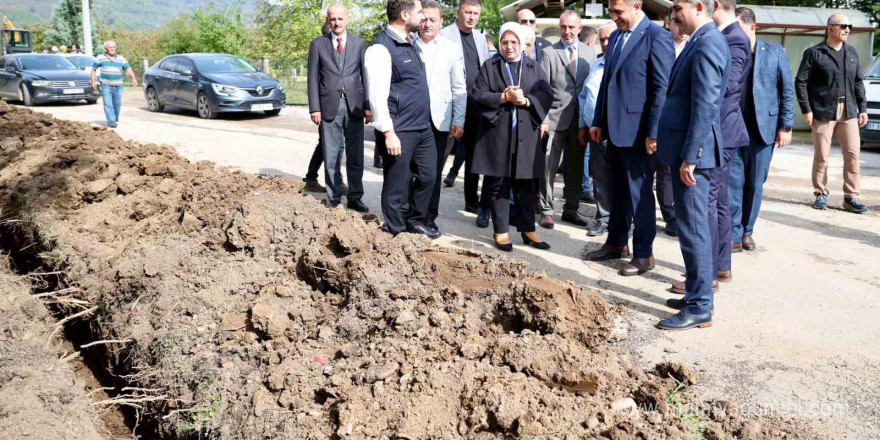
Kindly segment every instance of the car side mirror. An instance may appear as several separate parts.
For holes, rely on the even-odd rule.
[[[193,72],[190,70],[185,70],[181,72],[182,75],[187,76],[193,76]]]
[[[14,67],[12,66],[9,66],[5,67],[5,70],[9,72],[14,72],[16,71]]]

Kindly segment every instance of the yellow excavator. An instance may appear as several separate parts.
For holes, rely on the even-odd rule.
[[[0,45],[2,45],[2,51],[0,51],[2,55],[14,53],[29,53],[33,51],[31,32],[23,29],[17,29],[7,16],[3,16],[3,21],[2,38],[0,38]]]

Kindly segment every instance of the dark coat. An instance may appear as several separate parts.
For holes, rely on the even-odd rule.
[[[357,118],[364,118],[364,110],[370,110],[365,91],[364,64],[364,56],[366,49],[364,41],[350,34],[347,35],[344,51],[343,69],[341,71],[336,62],[336,50],[333,46],[331,32],[313,40],[309,51],[308,74],[308,89],[309,113],[321,112],[323,120],[332,121],[338,112],[343,86],[346,93],[346,100],[353,115]]]
[[[749,145],[749,136],[742,113],[740,104],[747,81],[749,71],[751,52],[751,42],[740,26],[738,22],[734,22],[725,28],[722,33],[728,44],[731,60],[731,67],[725,95],[721,110],[721,123],[723,144],[724,148],[738,148]]]
[[[479,116],[472,168],[473,173],[498,177],[507,177],[512,176],[511,170],[515,168],[515,178],[520,179],[535,179],[544,173],[545,156],[540,137],[540,126],[553,102],[553,92],[540,65],[530,57],[525,57],[522,66],[521,86],[526,96],[532,103],[528,108],[516,107],[510,103],[500,104],[501,93],[509,86],[504,62],[502,55],[498,54],[484,63],[477,78],[473,98]],[[515,144],[511,138],[512,128],[512,118],[515,114],[518,119],[518,136]],[[515,167],[510,164],[516,148],[516,162]]]
[[[536,37],[534,45],[536,52],[536,61],[540,64],[542,60],[543,56],[543,50],[549,47],[552,47],[552,43],[545,39],[540,37]],[[530,54],[526,54],[527,56]]]
[[[814,112],[814,119],[827,122],[836,120],[838,104],[836,72],[838,67],[827,42],[822,42],[805,50],[795,81],[795,86],[798,102],[803,113]],[[847,118],[856,118],[861,113],[867,113],[867,99],[858,54],[854,47],[848,44],[844,44],[846,67],[844,81],[844,85],[846,100],[845,109]]]

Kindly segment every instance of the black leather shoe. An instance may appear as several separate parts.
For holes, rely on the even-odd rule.
[[[673,309],[680,310],[684,308],[685,306],[685,301],[682,299],[674,298],[672,299],[667,299],[666,303],[667,307],[669,307]],[[714,308],[710,313],[713,317],[715,313],[715,312]]]
[[[361,213],[368,213],[369,209],[367,205],[365,205],[362,201],[358,200],[351,200],[347,202],[347,208]]]
[[[428,228],[439,232],[439,229],[437,225],[434,220],[429,220],[425,223]]]
[[[425,224],[421,223],[415,223],[407,228],[407,232],[415,234],[419,234],[424,235],[433,240],[438,238],[442,235],[439,230],[435,230],[428,228]]]
[[[685,330],[698,327],[701,328],[710,327],[712,324],[712,317],[711,313],[697,314],[691,314],[682,310],[671,317],[661,321],[657,325],[657,327],[664,330]]]
[[[673,237],[677,237],[679,235],[678,232],[677,224],[674,222],[670,222],[665,225],[664,232],[668,235]]]
[[[587,229],[587,236],[600,236],[604,234],[607,230],[607,226],[605,223],[597,221],[594,225]]]
[[[456,176],[449,174],[443,181],[444,185],[447,187],[453,187],[454,185]]]
[[[562,221],[570,223],[574,225],[584,227],[588,226],[588,221],[578,213],[571,214],[564,214],[562,217]]]
[[[512,243],[510,243],[502,244],[496,241],[495,242],[495,247],[500,250],[506,252],[512,252],[513,248],[513,247]]]
[[[373,166],[376,168],[382,169],[383,167],[383,161],[381,157],[382,156],[376,156],[376,158],[374,158]]]
[[[467,212],[476,214],[480,211],[479,207],[475,206],[467,206],[466,204],[465,211]]]
[[[478,228],[487,228],[489,225],[491,214],[489,210],[484,209],[480,209],[475,223]]]
[[[549,244],[545,242],[536,242],[530,239],[525,233],[521,233],[521,237],[524,243],[525,244],[537,249],[543,250],[547,250],[551,248]]]
[[[582,193],[580,197],[580,200],[586,203],[591,203],[591,204],[596,202],[595,199],[593,191],[589,191],[589,192]]]

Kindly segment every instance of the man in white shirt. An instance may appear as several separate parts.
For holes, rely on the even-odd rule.
[[[589,142],[589,173],[593,181],[593,194],[597,209],[594,224],[587,229],[587,236],[599,236],[604,234],[607,229],[609,219],[612,196],[611,191],[611,178],[608,159],[607,146],[605,141],[597,143]],[[598,38],[603,54],[593,65],[581,91],[578,97],[580,109],[579,116],[579,130],[578,137],[580,145],[588,145],[589,139],[589,130],[594,116],[596,103],[607,59],[607,52],[610,36],[616,27],[614,23],[608,23],[599,29]]]
[[[681,31],[679,25],[675,21],[668,17],[667,20],[667,25],[672,35],[675,49],[675,53],[676,59],[684,49],[689,38],[689,35]]]
[[[435,220],[439,214],[439,204],[441,188],[441,176],[448,156],[447,141],[450,134],[455,139],[459,139],[463,135],[467,100],[467,95],[464,62],[461,47],[445,37],[438,35],[443,25],[442,5],[434,0],[426,0],[422,5],[424,20],[420,23],[418,44],[425,67],[431,103],[431,119],[437,154],[437,171],[426,224],[430,229],[438,230]]]
[[[377,143],[383,158],[382,212],[385,220],[385,229],[394,235],[404,232],[419,234],[435,239],[441,235],[438,230],[427,227],[427,213],[436,177],[437,157],[431,122],[430,98],[425,67],[415,43],[418,26],[423,19],[422,6],[419,0],[389,0],[387,7],[388,25],[367,50],[365,56],[365,67],[368,95],[372,103],[373,125],[377,132]],[[405,218],[401,208],[407,195],[407,183],[412,175],[414,179],[409,194],[409,203]]]

